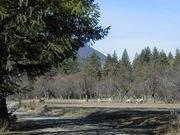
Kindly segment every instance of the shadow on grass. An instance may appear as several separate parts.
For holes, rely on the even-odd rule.
[[[77,119],[73,119],[65,118],[67,119],[55,118],[57,119],[52,118],[52,119],[47,117],[43,119],[36,119],[32,120],[30,119],[23,121],[19,121],[16,125],[13,131],[24,131],[22,132],[37,130],[35,131],[49,128],[53,128],[55,129],[57,128],[68,129],[67,131],[61,130],[63,131],[44,131],[41,133],[39,131],[38,134],[51,134],[55,135],[56,134],[92,134],[103,134],[101,135],[110,134],[139,134],[137,135],[149,134],[153,135],[157,134],[161,134],[165,132],[171,125],[173,118],[169,111],[154,111],[146,110],[141,108],[141,109],[109,109],[85,108],[87,109],[82,108],[85,110],[91,112],[84,118]],[[73,111],[77,113],[81,109],[77,108],[69,108],[71,112],[72,111]],[[37,133],[29,133],[32,134],[37,134]],[[65,109],[68,110],[68,108]]]
[[[102,124],[102,126],[107,125],[113,128],[118,130],[122,133],[133,134],[161,134],[167,131],[172,122],[175,118],[170,115],[170,112],[166,111],[148,111],[140,110],[134,109],[136,110],[130,110],[128,109],[126,110],[117,111],[113,112],[109,112],[99,111],[95,113],[90,114],[86,119],[90,119],[98,123]]]

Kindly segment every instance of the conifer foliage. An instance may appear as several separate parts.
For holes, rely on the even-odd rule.
[[[95,79],[99,80],[101,76],[101,70],[100,59],[95,52],[93,54],[85,60],[83,69],[83,73],[89,76],[94,78]]]
[[[180,101],[180,86],[179,79],[180,73],[179,69],[180,69],[178,57],[179,51],[177,50],[174,57],[170,52],[168,56],[163,50],[159,51],[156,47],[152,50],[148,47],[143,49],[139,55],[138,53],[132,63],[130,60],[127,50],[124,50],[120,59],[117,56],[115,51],[112,55],[108,54],[106,60],[104,64],[100,63],[99,57],[94,53],[81,61],[70,59],[64,60],[60,67],[56,68],[58,71],[57,73],[54,67],[51,70],[52,74],[57,76],[50,78],[54,81],[44,79],[48,82],[46,87],[55,95],[60,98],[85,99],[88,103],[89,99],[104,98],[112,98],[124,102],[129,98],[133,100],[139,98],[143,98],[144,102],[154,101],[155,102],[159,101],[169,103]],[[42,98],[42,95],[37,93],[43,93],[44,89],[44,86],[36,86],[37,92],[35,89],[33,95],[30,94],[29,97],[37,96]],[[60,78],[66,82],[66,83],[60,81],[56,78]]]
[[[23,73],[32,78],[33,77],[43,74],[48,71],[54,65],[56,65],[63,61],[64,59],[69,57],[75,55],[77,50],[82,47],[86,44],[93,43],[97,40],[104,38],[108,33],[109,27],[105,29],[98,25],[99,20],[98,19],[100,15],[99,12],[99,8],[97,4],[95,4],[93,0],[24,0],[1,0],[0,5],[0,121],[4,122],[4,119],[8,119],[5,97],[10,94],[15,92],[18,87],[13,80],[13,76],[19,77],[21,73]]]

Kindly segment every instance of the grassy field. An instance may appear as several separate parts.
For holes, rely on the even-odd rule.
[[[162,109],[180,109],[180,105],[179,103],[175,104],[167,104],[159,102],[154,103],[150,101],[146,103],[139,104],[133,103],[121,103],[120,101],[116,100],[111,103],[108,103],[108,101],[99,103],[98,104],[97,100],[89,100],[89,102],[87,102],[84,100],[57,100],[54,99],[50,100],[46,100],[45,104],[49,106],[56,107],[56,106],[63,107],[92,107],[115,108],[139,108]],[[30,103],[34,102],[35,104],[39,102],[40,101],[35,99],[33,100],[22,100],[22,103]],[[19,103],[16,101],[8,101],[8,105],[11,106],[17,105]]]
[[[159,103],[153,104],[154,103],[138,104],[129,104],[115,102],[113,103],[103,102],[98,104],[96,100],[91,100],[88,103],[82,100],[49,100],[44,103],[39,103],[38,100],[25,100],[27,101],[22,101],[22,103],[17,110],[17,114],[18,120],[17,122],[10,132],[5,134],[33,134],[31,135],[40,134],[44,135],[51,134],[55,135],[62,134],[70,134],[74,135],[79,134],[100,135],[127,134],[143,135],[146,134],[174,134],[172,133],[168,133],[168,131],[174,131],[176,134],[179,127],[177,118],[174,114],[179,111],[180,105],[178,104],[163,104]],[[8,105],[17,107],[18,102],[10,101],[9,100]]]

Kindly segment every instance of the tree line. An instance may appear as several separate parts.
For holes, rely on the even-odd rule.
[[[105,63],[102,65],[99,58],[96,53],[94,53],[86,59],[72,59],[74,58],[65,59],[59,66],[51,68],[51,70],[46,75],[39,78],[31,85],[33,90],[26,93],[24,98],[32,98],[36,96],[39,98],[43,97],[50,98],[73,99],[86,99],[87,102],[90,97],[90,99],[105,98],[111,98],[119,100],[122,102],[128,98],[136,99],[137,98],[144,98],[145,102],[152,98],[155,103],[158,100],[167,103],[179,102],[180,98],[180,52],[177,48],[175,56],[173,56],[171,52],[167,55],[163,50],[159,51],[156,47],[152,50],[148,47],[144,48],[139,55],[137,53],[132,63],[130,60],[128,54],[126,50],[122,53],[122,57],[118,58],[115,51],[112,55],[108,53]]]

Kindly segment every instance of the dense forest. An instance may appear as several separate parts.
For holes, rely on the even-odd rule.
[[[167,55],[163,50],[159,51],[156,47],[152,50],[148,47],[143,49],[140,54],[136,54],[136,55],[132,63],[130,60],[128,54],[126,50],[122,53],[122,57],[118,58],[115,51],[112,55],[108,54],[104,66],[100,62],[100,58],[94,53],[89,57],[85,59],[76,59],[70,58],[66,59],[59,65],[55,67],[51,68],[50,72],[49,72],[43,76],[36,78],[36,80],[31,82],[27,81],[25,76],[21,86],[26,86],[29,91],[24,93],[20,93],[9,97],[15,99],[22,98],[20,99],[44,98],[51,99],[49,98],[66,99],[83,99],[87,101],[89,99],[106,98],[110,98],[118,100],[124,102],[128,98],[136,99],[137,98],[142,98],[146,101],[153,98],[153,102],[159,101],[167,103],[174,103],[180,101],[180,52],[177,48],[175,56],[173,56],[171,52]]]

